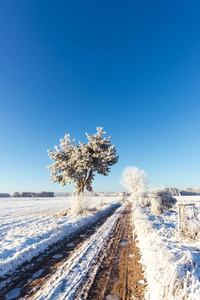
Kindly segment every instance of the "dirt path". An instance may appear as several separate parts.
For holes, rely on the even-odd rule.
[[[45,257],[43,261],[31,267],[24,273],[20,281],[19,278],[12,282],[12,285],[5,290],[4,296],[0,296],[0,299],[6,299],[5,295],[10,291],[17,295],[9,299],[36,299],[35,295],[42,290],[50,283],[50,287],[53,283],[54,274],[59,270],[71,260],[73,261],[75,252],[81,253],[80,249],[84,248],[93,237],[95,242],[95,237],[98,232],[105,232],[106,228],[113,228],[109,237],[103,245],[96,259],[82,279],[80,284],[74,295],[73,299],[80,300],[86,299],[89,300],[115,300],[144,299],[144,291],[146,287],[145,281],[143,274],[142,267],[139,262],[140,258],[140,253],[133,239],[133,229],[131,219],[131,207],[129,204],[124,210],[122,209],[119,214],[114,210],[108,215],[100,221],[89,228],[85,228],[83,232],[78,232],[76,236],[69,240]],[[113,218],[113,213],[118,216],[115,227],[109,227],[110,218]],[[64,274],[63,287],[69,279],[66,271],[74,272],[74,270],[65,269]],[[92,248],[96,246],[91,243]],[[51,299],[57,299],[56,297]]]
[[[141,257],[139,250],[133,238],[133,226],[131,220],[131,209],[129,205],[122,215],[119,220],[111,242],[109,251],[106,258],[103,262],[101,268],[98,273],[88,294],[86,299],[91,300],[104,300],[135,299],[144,299],[144,291],[146,287],[145,280],[143,273],[142,267],[139,261]]]
[[[0,291],[0,300],[5,300],[8,293],[18,296],[10,297],[13,299],[30,299],[31,296],[34,295],[38,288],[38,286],[42,287],[51,276],[65,261],[67,261],[74,249],[78,247],[86,240],[95,233],[98,227],[102,226],[106,221],[116,210],[118,206],[113,208],[104,216],[82,229],[77,231],[76,234],[51,246],[48,250],[34,258],[30,261],[21,266],[9,279],[9,283]],[[0,278],[0,282],[4,280]]]

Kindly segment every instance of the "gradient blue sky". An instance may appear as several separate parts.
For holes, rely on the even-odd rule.
[[[47,154],[47,149],[59,144],[59,140],[67,133],[78,140],[86,141],[85,132],[93,134],[98,126],[102,126],[116,147],[120,157],[118,165],[113,166],[108,177],[96,176],[93,186],[95,191],[119,191],[123,189],[119,183],[122,171],[126,166],[131,165],[145,170],[149,177],[152,186],[172,186],[180,188],[200,186],[200,1],[142,1],[90,0],[82,1],[6,0],[0,2],[0,138],[0,192],[29,191],[73,191],[73,185],[62,187],[49,181],[50,172],[44,167],[52,163]]]

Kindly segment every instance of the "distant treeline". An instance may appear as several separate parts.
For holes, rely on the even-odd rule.
[[[184,196],[185,195],[200,195],[200,188],[185,188],[182,190],[180,190],[180,194]]]
[[[164,190],[166,191],[172,194],[170,195],[173,196],[178,196],[182,195],[180,196],[189,195],[187,196],[194,195],[200,195],[200,188],[189,188],[179,189],[171,187],[166,187],[161,189],[164,191]]]
[[[52,192],[47,192],[43,191],[38,193],[32,192],[14,192],[13,194],[5,193],[0,193],[0,197],[2,198],[13,197],[68,197],[72,196],[73,192],[58,192],[56,193]],[[166,188],[162,188],[162,190],[166,190],[166,192],[169,192],[172,196],[185,195],[200,195],[200,188],[185,188],[181,190],[171,187],[164,187]],[[129,193],[123,192],[93,192],[89,193],[89,196],[109,197],[124,196],[129,196]]]
[[[75,193],[71,192],[56,192],[58,193],[50,192],[42,192],[44,191],[37,193],[33,192],[29,192],[25,191],[27,192],[14,192],[13,194],[5,193],[0,193],[0,197],[4,198],[11,197],[69,197],[73,195]],[[124,196],[129,194],[125,192],[100,192],[94,193],[96,192],[92,192],[88,194],[90,195],[89,196],[109,197]]]
[[[93,197],[112,197],[125,196],[130,195],[126,192],[90,192],[89,191],[88,196]],[[75,193],[71,192],[57,192],[56,194],[55,192],[55,197],[69,197],[73,195]]]
[[[47,192],[41,191],[43,192],[34,193],[36,192],[14,192],[13,194],[5,193],[0,193],[0,197],[6,198],[9,197],[54,197],[54,192]]]
[[[0,197],[11,197],[11,195],[7,193],[0,193]]]

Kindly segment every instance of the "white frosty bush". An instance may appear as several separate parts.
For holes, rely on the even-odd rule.
[[[71,215],[78,214],[83,214],[84,212],[87,208],[87,198],[84,196],[80,196],[76,194],[71,197]]]
[[[139,200],[140,205],[144,206],[144,201],[143,197],[141,197],[137,200]]]
[[[175,194],[175,190],[174,192],[173,188],[161,187],[159,188],[158,188],[151,190],[150,195],[158,196],[161,197],[161,200],[163,208],[169,209],[173,207],[175,205],[176,201],[176,199],[172,196]]]
[[[197,241],[200,240],[200,225],[199,220],[198,220],[194,218],[190,219],[187,220],[187,225],[188,237],[192,239],[197,240]]]
[[[120,182],[131,194],[130,199],[133,201],[138,201],[143,195],[146,191],[148,186],[149,181],[147,175],[144,171],[145,170],[139,170],[137,167],[129,166],[125,168],[122,174],[122,178]]]
[[[147,195],[143,195],[143,196],[139,198],[139,201],[140,205],[146,207],[151,205],[151,202],[149,198],[147,197],[145,196]]]
[[[184,206],[185,214],[185,220],[183,216],[183,211],[179,217],[179,227],[178,234],[179,232],[179,237],[188,238],[198,241],[200,241],[200,224],[199,217],[196,211],[193,210],[192,206],[186,206],[185,208]]]
[[[154,215],[159,215],[161,214],[163,210],[162,208],[162,204],[161,197],[159,196],[155,197],[157,196],[155,196],[151,198],[151,213]]]

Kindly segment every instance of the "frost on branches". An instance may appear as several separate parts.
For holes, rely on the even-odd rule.
[[[88,191],[92,191],[92,182],[94,178],[94,173],[96,172],[105,176],[107,176],[110,171],[110,167],[118,162],[119,155],[117,155],[116,148],[110,143],[111,137],[106,138],[104,137],[105,133],[102,127],[97,127],[97,133],[93,135],[86,134],[89,143],[85,144],[79,141],[79,145],[75,145],[75,140],[71,141],[69,133],[65,135],[64,139],[60,139],[60,148],[57,146],[54,147],[55,151],[48,150],[49,155],[52,160],[55,161],[52,165],[47,167],[48,169],[52,171],[50,178],[51,181],[60,183],[63,186],[67,184],[74,183],[74,186],[80,196],[83,193],[85,186]]]
[[[132,198],[133,198],[136,200],[138,200],[144,196],[142,195],[146,192],[148,185],[149,181],[147,175],[144,171],[145,170],[139,170],[137,167],[129,166],[125,168],[122,174],[122,179],[120,182],[131,194]]]

